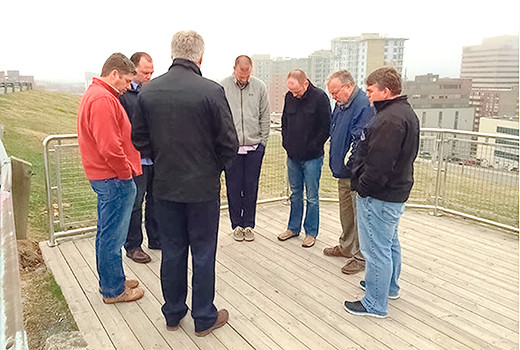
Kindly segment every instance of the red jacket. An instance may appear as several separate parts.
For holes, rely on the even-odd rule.
[[[131,125],[124,109],[118,100],[119,92],[101,79],[94,78],[92,83],[83,96],[79,107],[77,124],[78,134],[78,139],[83,165],[88,180],[100,180],[113,178],[124,179],[129,179],[142,173],[140,161],[140,154],[134,147],[131,140]]]

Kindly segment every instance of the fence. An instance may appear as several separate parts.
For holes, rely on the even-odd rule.
[[[26,90],[32,90],[33,88],[32,83],[28,82],[0,82],[0,94],[6,94],[10,92],[16,92]]]
[[[6,153],[2,142],[0,140],[0,349],[27,349],[27,341],[26,334],[23,328],[23,312],[21,300],[17,246],[15,228],[12,190],[11,171],[11,163]]]
[[[438,215],[447,212],[468,217],[518,232],[518,137],[438,129],[422,129],[419,156],[415,164],[415,183],[407,206],[429,209],[433,214]],[[84,175],[77,143],[76,135],[57,135],[47,137],[44,142],[44,151],[49,215],[50,237],[49,244],[54,245],[57,239],[94,230],[96,221],[96,197]],[[272,127],[261,172],[258,198],[259,202],[287,199],[289,193],[286,166],[286,154],[283,148],[279,127]],[[337,200],[337,181],[333,178],[328,165],[328,144],[325,145],[326,152],[320,185],[320,198],[324,200]],[[225,181],[222,175],[221,204],[226,206]]]

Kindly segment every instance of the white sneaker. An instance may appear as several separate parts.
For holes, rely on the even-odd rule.
[[[255,232],[254,234],[253,228],[249,227],[246,227],[244,230],[244,239],[247,241],[253,241],[255,237]]]
[[[244,229],[241,227],[238,226],[234,229],[233,234],[233,238],[237,241],[243,241],[244,239]]]

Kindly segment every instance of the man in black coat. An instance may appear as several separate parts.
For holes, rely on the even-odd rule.
[[[143,174],[138,176],[134,179],[137,189],[137,193],[132,211],[128,233],[125,245],[126,254],[129,258],[138,263],[147,263],[151,261],[151,257],[147,253],[142,250],[143,234],[142,230],[143,202],[146,195],[145,214],[145,226],[148,239],[148,248],[153,249],[160,249],[160,243],[154,211],[154,205],[152,181],[153,181],[153,161],[149,158],[141,157],[141,165],[143,170]],[[144,52],[136,52],[130,58],[136,68],[136,73],[131,84],[130,89],[120,96],[120,101],[126,112],[132,124],[138,107],[138,94],[142,86],[150,81],[154,71],[152,57]]]
[[[204,336],[227,322],[229,315],[225,309],[217,311],[213,302],[215,293],[215,263],[219,217],[220,195],[220,174],[238,152],[238,140],[229,106],[223,88],[218,84],[201,76],[200,67],[204,50],[203,38],[195,31],[181,31],[174,35],[171,43],[173,63],[168,72],[154,79],[141,90],[138,99],[140,112],[132,131],[132,138],[136,147],[143,156],[152,158],[154,165],[153,191],[162,251],[161,282],[165,303],[162,308],[168,330],[176,330],[188,309],[186,302],[187,291],[188,249],[191,250],[193,262],[192,293],[192,314],[195,324],[195,335]]]
[[[287,159],[288,177],[291,190],[290,202],[291,208],[287,230],[279,235],[278,239],[282,241],[298,236],[301,230],[304,210],[303,201],[303,190],[306,189],[307,204],[305,218],[303,222],[303,227],[305,231],[305,237],[302,243],[303,247],[312,247],[315,243],[319,228],[319,184],[323,162],[324,151],[323,146],[329,136],[331,109],[329,98],[324,91],[316,87],[308,80],[306,75],[302,70],[296,69],[289,73],[287,80],[288,91],[286,95],[282,117],[282,140],[283,146],[287,152]]]
[[[399,295],[399,279],[401,268],[401,248],[398,236],[398,224],[413,185],[413,164],[418,152],[420,131],[418,118],[408,102],[406,96],[401,96],[401,77],[394,68],[385,67],[372,72],[367,79],[367,95],[377,112],[373,123],[362,133],[354,163],[351,180],[352,189],[356,191],[356,211],[360,248],[366,260],[366,269],[365,280],[360,282],[361,288],[365,290],[365,296],[362,300],[353,302],[345,301],[344,306],[347,312],[357,315],[365,315],[382,318],[388,316],[388,299],[397,299]]]

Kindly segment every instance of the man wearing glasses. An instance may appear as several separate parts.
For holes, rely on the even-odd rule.
[[[340,219],[342,230],[338,245],[325,248],[323,252],[326,256],[346,257],[348,260],[341,270],[344,274],[355,274],[365,269],[365,260],[360,251],[355,214],[355,196],[352,196],[350,181],[354,153],[362,131],[370,123],[374,116],[374,110],[370,105],[368,98],[356,85],[350,73],[346,69],[334,73],[329,77],[327,87],[332,97],[336,102],[331,120],[330,155],[329,165],[334,177],[338,179],[338,188]]]

